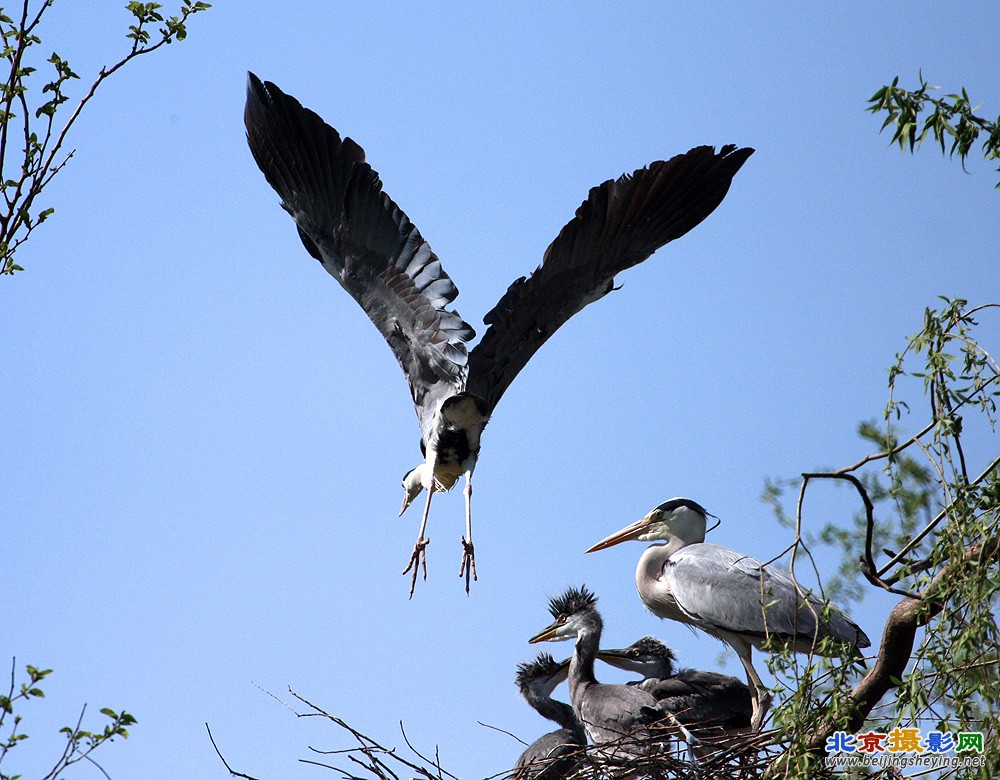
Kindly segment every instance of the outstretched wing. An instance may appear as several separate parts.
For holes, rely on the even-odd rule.
[[[459,292],[415,226],[383,190],[377,173],[364,161],[364,150],[349,138],[341,139],[337,131],[270,82],[261,82],[252,72],[248,77],[245,122],[249,146],[260,169],[281,198],[283,207],[294,219],[305,248],[355,298],[385,338],[404,371],[423,431],[442,400],[465,386],[468,356],[466,342],[475,336],[474,331],[455,311],[446,309]]]
[[[655,250],[693,229],[721,203],[729,188],[733,177],[754,150],[727,145],[719,152],[705,145],[596,186],[546,251],[542,263],[530,277],[517,279],[483,321],[490,327],[470,354],[467,390],[485,399],[490,413],[520,370],[548,338],[575,313],[613,290],[614,275],[647,259]]]

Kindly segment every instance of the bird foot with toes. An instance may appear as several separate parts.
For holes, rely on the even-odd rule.
[[[467,595],[470,591],[470,579],[477,582],[474,547],[473,543],[462,537],[463,553],[459,576],[464,576]]]
[[[405,575],[412,569],[412,577],[409,592],[409,598],[412,598],[417,580],[418,572],[422,567],[424,581],[427,577],[426,556],[425,549],[429,543],[429,539],[419,538],[416,542],[408,564],[401,574]]]

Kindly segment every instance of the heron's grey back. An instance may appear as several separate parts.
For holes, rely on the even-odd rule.
[[[691,618],[693,623],[709,630],[713,628],[741,635],[753,644],[761,644],[769,637],[792,642],[797,649],[808,650],[818,641],[826,637],[861,648],[869,646],[870,642],[862,630],[843,613],[799,589],[789,577],[753,558],[728,548],[708,543],[700,543],[685,547],[672,554],[664,565],[663,574],[678,606]]]
[[[650,678],[638,684],[653,695],[663,708],[673,713],[681,723],[687,726],[714,725],[730,728],[749,726],[752,710],[750,692],[747,685],[735,677],[712,672],[684,669],[672,677],[660,679]]]

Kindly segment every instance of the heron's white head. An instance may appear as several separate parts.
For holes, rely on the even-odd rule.
[[[707,525],[707,511],[697,503],[689,499],[677,497],[661,503],[640,520],[614,533],[586,550],[587,553],[607,548],[629,540],[648,541],[667,541],[676,545],[677,549],[690,544],[704,542]]]
[[[423,477],[427,469],[426,463],[422,463],[404,475],[402,482],[402,486],[404,490],[404,495],[402,505],[399,514],[401,516],[413,501],[421,492],[424,488],[424,481]]]

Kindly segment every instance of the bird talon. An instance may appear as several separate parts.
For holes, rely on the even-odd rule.
[[[475,561],[474,545],[463,536],[461,541],[463,546],[463,555],[460,570],[459,577],[465,576],[466,588],[467,595],[470,593],[470,577],[472,581],[478,581],[476,570]]]
[[[417,540],[408,563],[402,574],[406,575],[412,568],[413,572],[408,597],[412,599],[419,571],[422,567],[423,573],[423,579],[426,580],[427,576],[427,570],[425,549],[429,543],[429,539],[422,538]]]

